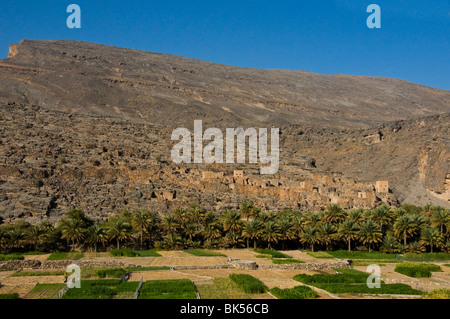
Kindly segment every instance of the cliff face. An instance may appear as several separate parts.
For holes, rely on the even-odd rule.
[[[55,220],[70,208],[81,207],[94,218],[103,219],[123,209],[149,209],[163,213],[194,202],[213,210],[236,208],[243,200],[251,200],[266,210],[278,211],[284,208],[317,211],[334,202],[348,209],[356,207],[373,207],[383,202],[394,205],[404,202],[423,205],[429,203],[449,207],[450,159],[450,92],[426,87],[394,79],[358,77],[341,75],[332,76],[281,70],[258,70],[225,66],[180,57],[70,41],[26,41],[11,46],[8,58],[0,62],[0,218],[7,222],[19,218],[35,221],[49,218]],[[257,165],[244,164],[238,165],[175,164],[170,160],[171,134],[175,127],[192,127],[194,119],[202,119],[204,127],[280,127],[280,169],[276,175],[260,176]],[[376,181],[388,181],[388,193],[376,187]]]
[[[9,48],[8,57],[8,58],[12,58],[16,56],[18,52],[18,45],[16,44],[10,44]]]
[[[449,203],[447,180],[450,169],[449,159],[450,145],[448,137],[450,133],[450,115],[441,115],[411,120],[391,122],[370,128],[353,130],[324,130],[313,133],[303,129],[293,129],[287,136],[288,144],[296,143],[305,154],[316,159],[317,168],[329,171],[340,171],[345,175],[368,181],[381,180],[389,181],[390,188],[400,201],[421,205],[432,203],[443,206],[448,207]],[[303,133],[300,139],[294,136],[300,131]]]
[[[101,220],[123,209],[135,210],[144,208],[163,213],[197,202],[209,210],[237,209],[244,200],[251,200],[265,210],[276,211],[288,208],[319,212],[332,202],[345,208],[362,207],[369,208],[383,202],[394,205],[398,203],[394,194],[376,191],[373,181],[362,182],[339,173],[321,170],[314,167],[314,160],[301,154],[281,152],[280,171],[274,175],[259,175],[259,165],[175,164],[170,160],[171,140],[171,130],[163,127],[156,127],[112,117],[72,114],[41,107],[11,103],[0,107],[0,216],[6,223],[19,218],[34,222],[46,219],[57,220],[65,211],[81,206],[92,218]],[[296,147],[283,142],[282,148]]]
[[[446,201],[450,201],[450,139],[447,138],[445,144],[433,143],[435,145],[423,147],[419,154],[419,175],[422,182],[426,189],[442,200]]]

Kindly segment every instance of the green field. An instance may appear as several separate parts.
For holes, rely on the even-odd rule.
[[[149,271],[157,271],[164,270],[168,270],[172,269],[168,266],[149,266],[147,267],[129,267],[123,268],[128,272],[132,272]]]
[[[14,253],[10,254],[0,254],[0,261],[17,260],[23,260],[24,258],[25,257],[21,254]]]
[[[380,288],[368,288],[366,284],[353,285],[351,284],[315,284],[314,286],[325,290],[331,293],[338,293],[361,294],[373,294],[377,295],[381,294],[414,295],[421,295],[424,294],[420,291],[412,288],[408,285],[404,284],[382,284]]]
[[[417,278],[424,278],[431,277],[433,271],[434,272],[438,272],[442,271],[441,267],[437,265],[431,264],[404,262],[405,263],[398,264],[395,269],[395,272],[403,274],[410,277]]]
[[[338,250],[336,251],[328,251],[327,253],[335,258],[344,259],[374,259],[395,260],[397,255],[393,254],[383,253],[374,251],[372,252],[349,252],[346,250]]]
[[[369,288],[366,282],[369,275],[370,274],[352,269],[338,269],[339,274],[321,274],[309,275],[301,274],[294,277],[294,280],[323,289],[331,293],[370,294],[393,294],[416,295],[421,295],[422,291],[416,290],[405,284],[386,284],[381,281],[381,288]]]
[[[27,299],[51,299],[55,298],[60,291],[67,285],[63,283],[53,284],[39,284],[39,283],[35,285],[35,286],[31,291],[26,294],[24,298]]]
[[[313,299],[319,297],[318,293],[313,290],[309,287],[305,286],[297,286],[293,288],[283,289],[276,287],[270,290],[270,293],[279,299]]]
[[[293,279],[301,282],[305,284],[314,285],[318,283],[352,283],[350,284],[359,283],[366,283],[367,278],[369,274],[364,272],[352,269],[336,269],[340,274],[319,274],[309,275],[301,274],[294,277]]]
[[[251,299],[250,295],[245,293],[240,289],[238,285],[229,278],[216,278],[213,280],[213,284],[206,284],[198,285],[197,288],[202,299]]]
[[[196,290],[191,280],[185,279],[181,279],[177,280],[157,280],[147,281],[141,288],[140,292],[139,299],[196,299]]]
[[[306,252],[307,254],[308,255],[314,258],[319,258],[330,259],[335,258],[327,252],[321,251],[318,252]]]
[[[65,271],[19,271],[9,276],[12,277],[19,277],[38,276],[62,276],[66,274]]]
[[[422,253],[418,254],[410,253],[406,253],[399,257],[400,259],[408,261],[445,261],[450,260],[450,253]]]
[[[445,288],[441,289],[433,290],[429,292],[426,294],[425,299],[450,299],[450,289],[446,289]]]
[[[383,266],[388,263],[398,263],[402,262],[400,260],[384,259],[357,259],[352,261],[352,266],[368,266],[374,264],[378,265],[379,266]]]
[[[195,249],[189,249],[183,251],[185,252],[195,256],[204,257],[226,257],[223,254],[207,250]]]
[[[121,249],[113,249],[108,252],[114,257],[161,257],[161,256],[157,251],[156,249],[145,250],[141,251],[136,251],[129,248],[125,248]]]
[[[265,255],[269,255],[273,257],[271,258],[292,258],[292,256],[290,256],[275,250],[265,249],[254,249],[253,251],[259,254]]]
[[[232,281],[236,283],[243,292],[250,294],[254,294],[267,292],[268,290],[267,286],[265,286],[263,282],[256,278],[250,275],[246,274],[231,274],[229,277]]]
[[[96,271],[97,277],[98,278],[104,279],[105,278],[117,278],[115,279],[122,278],[120,277],[128,272],[125,269],[121,268],[110,268],[108,269],[100,269]]]
[[[170,267],[164,266],[152,266],[148,267],[127,267],[119,268],[115,267],[103,268],[81,267],[81,275],[82,279],[91,279],[114,278],[121,278],[121,275],[130,272],[149,271],[170,270]]]
[[[83,253],[75,252],[55,252],[51,254],[50,255],[47,259],[48,260],[76,260],[80,259],[84,257],[84,255]]]
[[[161,253],[160,255],[157,251],[158,250],[152,249],[148,250],[138,251],[134,251],[141,257],[161,257]]]
[[[19,299],[19,295],[16,293],[12,293],[14,294],[0,294],[0,300],[5,299]]]
[[[115,298],[119,299],[123,299],[124,297],[131,298],[136,290],[139,283],[137,282],[121,282],[120,280],[112,279],[106,279],[102,280],[81,280],[81,288],[75,288],[69,289],[62,299],[111,299]]]

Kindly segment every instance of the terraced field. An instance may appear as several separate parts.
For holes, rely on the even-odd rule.
[[[106,263],[113,261],[135,265],[140,267],[81,267],[81,289],[69,289],[63,299],[132,299],[141,279],[143,284],[139,291],[138,297],[142,299],[172,299],[185,298],[220,299],[309,298],[327,299],[392,298],[426,298],[429,291],[450,289],[450,269],[448,260],[428,260],[432,257],[423,256],[427,261],[406,262],[401,258],[396,258],[386,254],[355,254],[353,269],[342,270],[330,269],[293,269],[290,265],[314,263],[319,265],[336,262],[341,253],[318,252],[314,253],[295,250],[279,252],[257,251],[249,249],[224,250],[158,251],[154,256],[114,257],[107,253],[85,253],[79,260],[86,262]],[[26,269],[20,270],[0,271],[0,295],[8,295],[17,294],[17,298],[32,299],[53,299],[66,286],[65,282],[67,275],[64,269]],[[369,274],[367,268],[368,264],[379,264],[381,272],[382,290],[367,289],[366,281]],[[267,288],[259,292],[250,293],[231,278],[237,275],[250,276]],[[415,267],[422,266],[431,271],[429,277],[419,277],[409,276],[396,270],[397,266],[411,266]],[[230,259],[231,263],[241,260],[254,262],[260,265],[273,265],[275,269],[237,269],[230,265]],[[72,255],[68,253],[67,258],[76,263]],[[46,260],[43,255],[38,255],[35,259]],[[25,260],[34,260],[33,256],[27,255]]]

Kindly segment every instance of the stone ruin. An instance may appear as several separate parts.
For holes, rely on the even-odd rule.
[[[391,205],[396,202],[395,198],[389,194],[389,183],[385,181],[378,181],[374,184],[366,182],[359,182],[349,178],[345,178],[337,173],[333,176],[329,176],[319,173],[314,173],[307,170],[296,170],[295,174],[287,176],[279,173],[272,176],[260,175],[256,169],[223,171],[217,170],[194,170],[190,173],[201,175],[201,187],[204,192],[226,189],[242,201],[251,199],[255,204],[268,209],[284,207],[289,207],[295,209],[305,209],[315,211],[325,208],[328,204],[337,204],[345,209],[362,208],[370,208],[376,206],[378,202],[385,202]],[[192,177],[192,183],[196,183]],[[222,198],[219,202],[223,204]]]
[[[389,193],[389,182],[387,181],[377,181],[375,185],[376,192],[379,193]]]

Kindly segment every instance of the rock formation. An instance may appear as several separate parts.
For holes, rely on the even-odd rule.
[[[80,207],[95,219],[101,220],[123,209],[149,209],[163,214],[178,207],[196,203],[212,210],[235,209],[242,201],[251,200],[265,210],[278,211],[285,208],[317,211],[334,202],[347,209],[358,207],[371,208],[383,202],[394,206],[404,202],[419,204],[432,203],[449,207],[450,193],[450,131],[450,92],[392,79],[340,75],[330,76],[298,71],[258,70],[226,66],[174,56],[71,41],[39,41],[25,40],[11,46],[8,58],[0,61],[0,216],[5,223],[20,218],[33,222],[49,219],[54,221],[71,208]],[[280,127],[280,169],[276,175],[259,175],[257,165],[175,164],[171,161],[170,151],[174,143],[170,138],[174,127],[192,128],[194,119],[202,119],[204,127]]]

